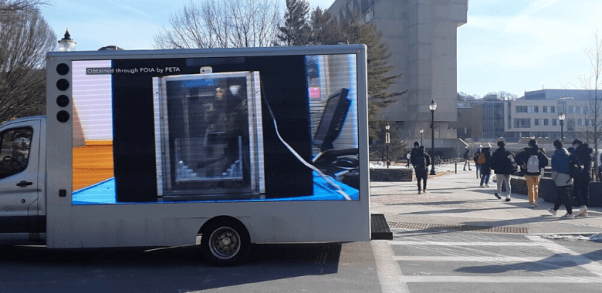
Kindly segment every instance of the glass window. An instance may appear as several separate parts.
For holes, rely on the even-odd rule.
[[[549,119],[544,119],[544,124],[542,125],[546,126],[549,125]]]
[[[539,120],[541,119],[534,119],[534,124],[535,126],[539,126],[540,125],[539,121],[540,122]]]
[[[2,161],[0,161],[0,179],[14,175],[23,171],[27,168],[31,141],[33,133],[32,128],[18,128],[16,129],[12,129],[5,131],[0,135],[1,145],[1,152]]]
[[[547,106],[543,106],[543,113],[547,113]]]
[[[515,118],[514,121],[514,127],[517,128],[530,128],[531,126],[530,119],[523,119]]]
[[[555,113],[555,106],[550,106],[550,113]]]
[[[527,113],[528,109],[528,107],[526,106],[516,106],[516,112],[519,113]]]

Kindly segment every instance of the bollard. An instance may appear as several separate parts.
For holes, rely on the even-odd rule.
[[[455,163],[455,174],[457,174],[457,160]]]

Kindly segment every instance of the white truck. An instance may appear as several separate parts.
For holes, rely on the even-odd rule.
[[[0,242],[13,244],[42,243],[51,249],[143,246],[198,245],[208,262],[218,265],[233,265],[244,259],[251,243],[282,243],[366,241],[370,239],[367,107],[366,49],[364,45],[191,50],[47,52],[47,115],[21,118],[0,125],[1,162],[0,169]]]

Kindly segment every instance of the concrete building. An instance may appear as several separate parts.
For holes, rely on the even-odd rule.
[[[565,97],[554,100],[542,99],[520,99],[509,103],[507,109],[508,113],[505,117],[505,127],[506,137],[513,138],[517,140],[524,137],[540,137],[544,138],[548,137],[552,140],[560,138],[561,132],[561,128],[559,118],[561,111],[566,116],[563,127],[565,140],[584,137],[588,126],[593,125],[588,115],[589,107],[589,101],[585,100],[576,100],[571,97]]]
[[[389,51],[392,55],[389,59],[390,64],[395,66],[395,73],[403,73],[398,83],[391,88],[392,91],[408,91],[383,111],[384,119],[397,122],[402,136],[419,137],[418,131],[421,127],[425,130],[424,137],[429,139],[424,145],[430,146],[430,130],[431,113],[428,106],[433,99],[438,105],[435,115],[436,126],[435,130],[436,148],[453,149],[456,145],[456,130],[449,127],[449,123],[457,120],[456,100],[457,90],[457,28],[467,22],[468,0],[336,0],[328,10],[335,17],[335,21],[342,23],[356,11],[362,14],[363,21],[372,22],[383,35],[381,40],[388,45]]]
[[[595,90],[562,89],[541,89],[543,90],[529,91],[525,91],[524,95],[524,99],[529,100],[555,100],[566,97],[571,97],[575,100],[592,100],[595,96]],[[598,90],[598,99],[602,98],[602,90]]]

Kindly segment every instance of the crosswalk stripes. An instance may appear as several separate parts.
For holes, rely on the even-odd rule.
[[[602,268],[601,264],[551,240],[536,236],[524,236],[518,241],[506,241],[511,239],[497,238],[486,239],[475,235],[477,241],[471,241],[470,237],[452,237],[444,238],[440,241],[433,241],[434,237],[430,236],[422,238],[404,237],[408,240],[373,241],[373,248],[377,262],[377,268],[383,292],[407,292],[408,283],[500,283],[559,284],[602,284]],[[471,267],[472,270],[463,270],[450,271],[448,275],[437,275],[403,274],[404,262],[411,262],[414,269],[421,264],[434,263],[451,263],[455,262],[464,264],[473,262],[488,267],[501,267],[522,270],[530,266],[536,266],[543,267],[539,273],[511,276],[496,273],[478,274],[466,276],[464,273],[480,269],[481,265]],[[413,246],[416,255],[395,255],[394,251],[398,252],[411,250]],[[573,275],[565,275],[559,270],[571,269]],[[406,289],[394,291],[389,288],[396,285]],[[397,281],[390,281],[391,276],[398,276]],[[515,251],[517,255],[508,255],[507,251]],[[389,278],[387,283],[383,283],[383,276]],[[503,248],[505,253],[494,252]],[[530,250],[539,252],[529,255]],[[416,254],[418,248],[421,252]]]

